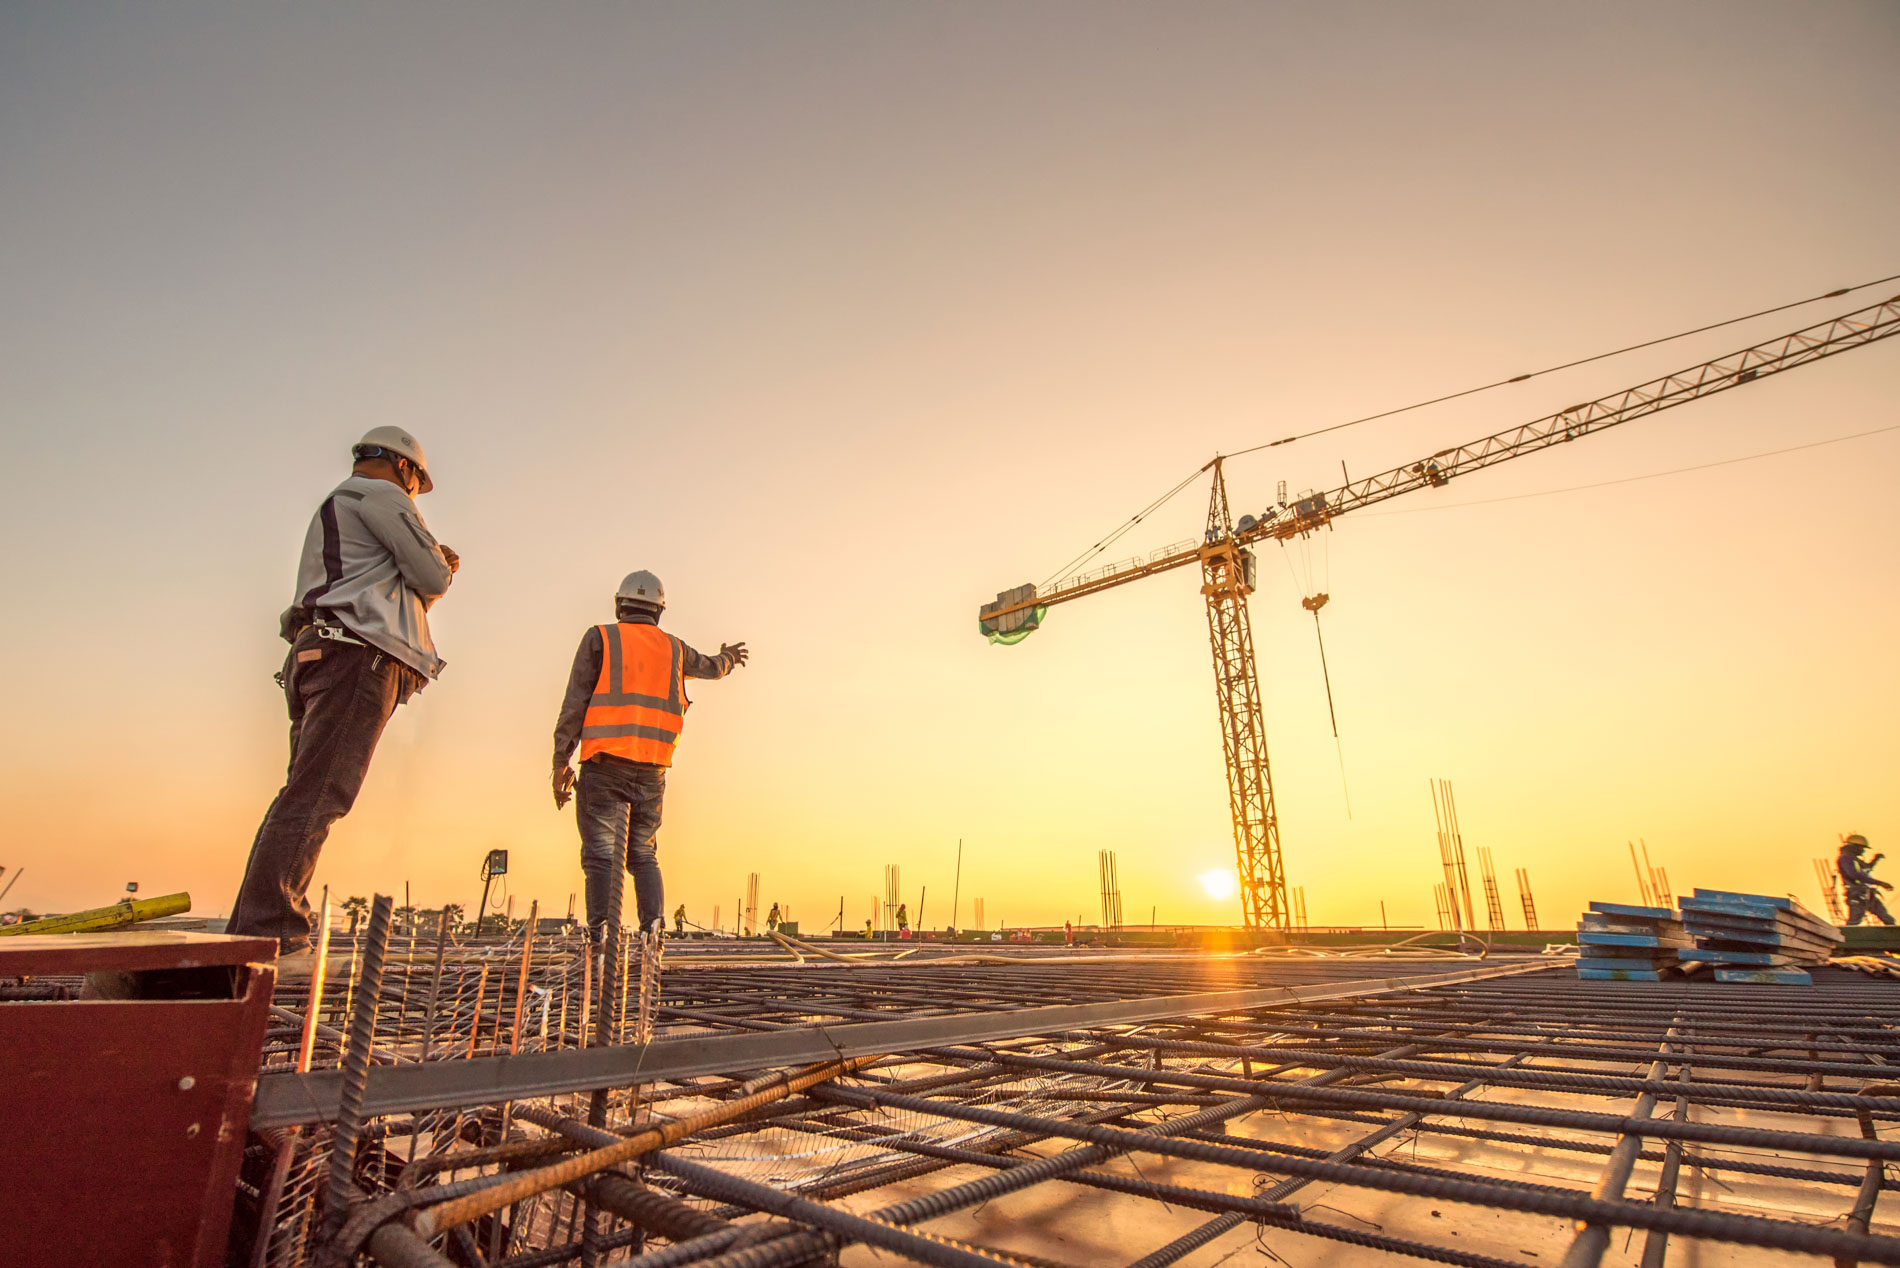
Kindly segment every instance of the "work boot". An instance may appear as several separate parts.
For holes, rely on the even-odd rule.
[[[276,963],[278,984],[307,984],[315,974],[317,960],[315,948],[307,947],[302,950],[277,957]],[[326,979],[337,970],[337,956],[331,955],[325,970]]]

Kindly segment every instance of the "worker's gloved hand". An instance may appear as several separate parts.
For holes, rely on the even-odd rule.
[[[720,656],[730,658],[735,667],[744,665],[749,657],[749,653],[744,642],[722,645]]]
[[[459,571],[460,558],[458,553],[444,544],[437,544],[452,575]]]
[[[563,761],[552,770],[552,789],[554,801],[557,809],[564,808],[572,796],[576,780],[576,775],[571,765]]]

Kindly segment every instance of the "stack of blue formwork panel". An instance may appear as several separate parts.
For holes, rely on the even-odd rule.
[[[1808,985],[1813,980],[1803,967],[1824,963],[1844,938],[1840,931],[1788,898],[1700,889],[1680,900],[1684,924],[1695,940],[1694,948],[1680,952],[1683,962],[1709,965],[1717,981]]]
[[[1693,940],[1671,908],[1593,902],[1577,924],[1580,957],[1577,963],[1579,977],[1598,980],[1657,981],[1678,970],[1678,953],[1694,946]]]

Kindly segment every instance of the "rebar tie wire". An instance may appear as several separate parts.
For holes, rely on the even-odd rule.
[[[1498,1085],[1528,1089],[1581,1093],[1610,1092],[1663,1095],[1674,1093],[1675,1083],[1665,1079],[1528,1069],[1504,1075],[1497,1066],[1478,1062],[1418,1061],[1281,1047],[1208,1044],[1128,1037],[1125,1045],[1165,1053],[1181,1050],[1199,1055],[1264,1057],[1296,1066],[1316,1064],[1356,1073],[1380,1073],[1415,1079],[1450,1079],[1499,1071]],[[1883,1120],[1900,1119],[1900,1097],[1883,1095],[1888,1104],[1870,1103],[1864,1094],[1819,1092],[1762,1085],[1698,1082],[1698,1104],[1717,1106],[1746,1101],[1744,1108],[1776,1107],[1787,1111],[1833,1109],[1857,1115],[1877,1112]],[[1866,1074],[1866,1067],[1843,1066],[1837,1073]],[[1068,1032],[1093,1039],[1087,1032]],[[1581,1059],[1589,1054],[1569,1054]]]
[[[1900,1160],[1900,1142],[1820,1135],[1779,1130],[1648,1119],[1633,1123],[1627,1116],[1496,1102],[1472,1102],[1467,1116],[1539,1126],[1617,1133],[1634,1130],[1644,1135],[1713,1144],[1760,1148],[1863,1159]],[[1000,1053],[990,1058],[1004,1063],[1061,1072],[1109,1076],[1150,1083],[1168,1083],[1217,1091],[1253,1092],[1259,1085],[1248,1080],[1180,1071],[1158,1071]],[[1430,1113],[1443,1103],[1438,1097],[1314,1088],[1303,1083],[1274,1084],[1274,1099],[1380,1112],[1418,1109]],[[1811,1094],[1823,1102],[1841,1094]],[[1673,1094],[1676,1086],[1664,1082],[1662,1089]],[[1469,1067],[1458,1067],[1461,1077],[1471,1072]]]
[[[1026,1188],[1035,1183],[1071,1174],[1128,1151],[1093,1144],[1041,1159],[1017,1161],[983,1156],[980,1164],[1001,1168],[988,1176],[875,1211],[868,1218],[882,1224],[902,1226],[922,1222]],[[1170,1135],[1194,1132],[1271,1106],[1270,1099],[1252,1094],[1135,1130],[1144,1135]],[[716,1234],[670,1248],[659,1256],[642,1258],[642,1268],[662,1268],[700,1262],[704,1256],[729,1246],[733,1236]],[[703,1194],[719,1197],[736,1191],[735,1184],[748,1184],[716,1171],[717,1181],[708,1179],[704,1168],[668,1156],[655,1160],[656,1167],[687,1180]],[[744,1268],[767,1268],[794,1263],[818,1247],[793,1237],[745,1256]],[[1125,1184],[1126,1192],[1203,1206],[1211,1200],[1239,1201],[1176,1186],[1134,1180]],[[1300,1219],[1299,1207],[1278,1201],[1244,1200],[1249,1216],[1283,1222]],[[759,1193],[729,1199],[782,1215],[802,1219],[793,1211],[758,1205]],[[738,1256],[724,1256],[701,1264],[701,1268],[742,1268]],[[965,1151],[918,1146],[919,1152],[949,1155]],[[1407,1044],[1393,1051],[1414,1052],[1417,1046]]]
[[[745,1083],[742,1094],[698,1114],[657,1125],[610,1145],[530,1171],[486,1177],[405,1195],[402,1203],[371,1202],[363,1204],[329,1249],[338,1260],[345,1263],[378,1228],[403,1210],[420,1202],[432,1202],[412,1218],[413,1232],[425,1242],[450,1229],[673,1143],[691,1134],[722,1123],[856,1069],[879,1058],[868,1056],[823,1063],[794,1073],[776,1072]]]
[[[1689,1236],[1810,1254],[1853,1256],[1887,1264],[1900,1264],[1900,1237],[1850,1234],[1831,1229],[1792,1224],[1760,1217],[1672,1208],[1664,1211],[1645,1203],[1601,1200],[1579,1193],[1508,1189],[1478,1181],[1455,1181],[1281,1155],[1273,1159],[1271,1169],[1311,1179],[1522,1212],[1684,1234]],[[1262,1153],[1199,1141],[1151,1135],[1127,1129],[1077,1123],[890,1094],[823,1086],[812,1091],[812,1097],[869,1109],[887,1105],[924,1114],[1058,1136],[1134,1151],[1261,1170]],[[1819,1145],[1883,1145],[1887,1142],[1813,1137],[1807,1148]],[[1611,1129],[1631,1130],[1637,1124],[1607,1115],[1589,1115],[1610,1120]],[[1443,1112],[1444,1103],[1417,1097],[1434,1112]],[[1840,1149],[1867,1158],[1872,1152]]]
[[[955,1265],[1011,1263],[956,1242],[902,1227],[986,1201],[1037,1182],[1070,1173],[1124,1151],[1090,1145],[1045,1159],[1003,1162],[1007,1170],[861,1216],[843,1216],[833,1208],[799,1198],[667,1154],[653,1158],[653,1166],[681,1178],[697,1192],[828,1230],[837,1236],[890,1249],[930,1264]],[[799,1230],[762,1245],[741,1249],[735,1244],[753,1229],[734,1227],[682,1241],[631,1261],[645,1268],[670,1268],[691,1263],[704,1268],[766,1268],[797,1263],[814,1254],[828,1253],[835,1246],[822,1235]],[[1247,1096],[1145,1128],[1143,1132],[1166,1133],[1197,1130],[1264,1107],[1263,1098]],[[569,1138],[593,1143],[614,1140],[612,1134],[567,1120],[559,1127]],[[1142,1183],[1135,1188],[1152,1196],[1192,1197],[1203,1202],[1218,1195]],[[1298,1217],[1298,1207],[1272,1202],[1251,1202],[1261,1216]],[[782,1205],[788,1201],[800,1204],[796,1210]],[[867,1220],[868,1227],[845,1222]]]

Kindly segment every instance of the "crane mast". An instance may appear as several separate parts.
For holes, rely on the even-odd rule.
[[[1265,732],[1260,684],[1247,600],[1255,585],[1254,555],[1236,542],[1221,461],[1215,460],[1206,533],[1200,556],[1230,801],[1230,807],[1245,922],[1249,928],[1284,928],[1288,922],[1288,904]]]
[[[1048,607],[1198,562],[1203,577],[1245,924],[1252,929],[1288,927],[1289,910],[1247,599],[1254,588],[1254,541],[1296,539],[1324,527],[1341,514],[1417,490],[1442,487],[1455,476],[1540,451],[1900,333],[1900,296],[1473,441],[1330,491],[1312,493],[1233,520],[1220,456],[1202,468],[1213,476],[1204,540],[1183,542],[1041,587],[1029,583],[1003,592],[979,609],[979,627],[992,641],[1016,642],[1038,627]]]

